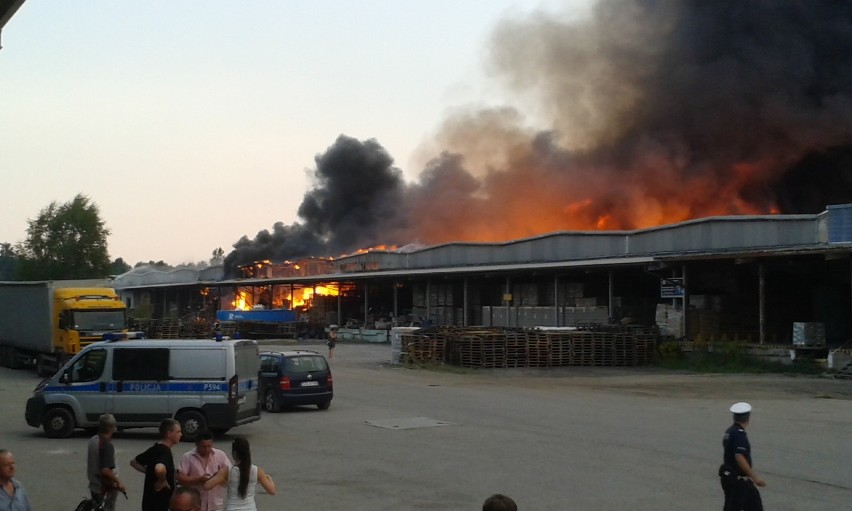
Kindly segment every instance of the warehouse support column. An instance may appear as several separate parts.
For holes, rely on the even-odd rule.
[[[431,281],[427,279],[426,288],[425,304],[426,310],[426,316],[421,322],[421,326],[423,326],[423,322],[426,321],[430,322],[431,327],[431,309],[430,305],[431,285]]]
[[[608,317],[611,321],[615,319],[614,314],[613,299],[614,301],[614,294],[613,290],[614,286],[614,281],[613,272],[611,269],[608,273]]]
[[[336,324],[343,328],[342,313],[342,285],[340,281],[337,284],[338,289],[337,300],[337,313]]]
[[[554,293],[553,297],[554,301],[554,327],[560,327],[559,314],[558,287],[558,275],[554,274]]]
[[[468,327],[468,277],[463,278],[463,326]]]
[[[682,302],[682,335],[684,340],[688,339],[687,338],[687,329],[688,325],[687,320],[687,315],[688,291],[687,269],[686,262],[682,266],[683,291]]]
[[[506,305],[506,328],[511,327],[510,310],[512,297],[511,292],[511,286],[510,277],[506,276],[506,284],[504,296],[504,300]]]
[[[369,310],[368,291],[368,284],[365,280],[364,285],[364,328],[367,328]]]
[[[399,282],[394,280],[393,285],[393,316],[391,326],[398,326],[398,294]]]
[[[758,262],[759,292],[759,344],[763,345],[765,342],[765,270],[764,261]]]

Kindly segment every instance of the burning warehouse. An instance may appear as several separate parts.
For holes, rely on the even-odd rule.
[[[793,323],[823,323],[828,341],[843,341],[851,334],[849,236],[842,233],[848,206],[824,207],[852,202],[852,56],[852,4],[840,2],[718,2],[601,0],[581,20],[542,11],[528,17],[504,21],[495,28],[489,48],[490,70],[518,104],[459,108],[446,118],[422,153],[432,155],[417,178],[409,181],[378,141],[341,136],[315,160],[314,183],[297,210],[300,221],[240,238],[226,259],[222,277],[192,284],[207,287],[219,307],[295,307],[300,289],[311,289],[310,320],[330,322],[418,319],[444,325],[557,325],[615,320],[662,326],[678,338],[727,335],[767,342],[791,342]],[[288,262],[324,256],[325,273],[285,274]],[[378,244],[400,248],[355,252]],[[325,286],[338,294],[313,293],[314,286]]]
[[[415,320],[438,325],[514,327],[554,327],[615,321],[625,324],[656,326],[675,338],[738,338],[756,343],[791,344],[795,323],[820,323],[828,343],[840,343],[849,337],[852,320],[852,258],[852,206],[844,204],[815,215],[771,215],[714,217],[631,231],[568,231],[499,243],[452,243],[408,251],[370,251],[326,260],[315,268],[325,272],[303,273],[292,263],[278,265],[247,278],[149,284],[123,276],[115,282],[124,297],[139,301],[140,292],[175,304],[178,311],[201,291],[218,309],[267,311],[279,308],[293,312],[286,320],[321,323],[349,322],[372,328],[378,323],[396,325]]]

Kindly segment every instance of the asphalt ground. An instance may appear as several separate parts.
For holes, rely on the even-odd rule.
[[[460,371],[410,369],[390,364],[390,345],[338,343],[333,364],[336,397],[327,412],[308,407],[263,416],[263,420],[233,429],[215,444],[230,453],[230,439],[242,435],[251,441],[254,461],[272,475],[278,487],[277,496],[257,495],[258,509],[393,510],[477,510],[488,495],[498,492],[513,496],[521,510],[705,510],[721,508],[722,494],[716,472],[721,459],[721,436],[730,422],[729,405],[736,401],[750,401],[754,407],[750,435],[756,468],[769,485],[761,490],[766,510],[844,510],[852,507],[852,439],[852,381],[777,375],[693,375],[651,369],[577,368]],[[24,404],[39,380],[34,373],[0,368],[0,448],[12,449],[17,461],[17,477],[27,487],[35,511],[72,510],[86,494],[85,463],[86,434],[80,431],[68,439],[50,439],[24,422]],[[120,499],[117,509],[140,509],[143,476],[129,467],[129,460],[157,440],[155,429],[118,431],[115,441],[121,476],[129,488],[129,500]],[[270,343],[262,349],[304,348],[327,352],[319,341]],[[193,447],[184,442],[174,449],[176,457]]]

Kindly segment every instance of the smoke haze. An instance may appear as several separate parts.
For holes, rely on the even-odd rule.
[[[520,20],[505,20],[492,31],[488,69],[516,101],[512,106],[460,109],[442,123],[433,143],[439,150],[414,183],[407,183],[377,140],[359,141],[343,136],[316,159],[315,184],[298,210],[302,221],[259,233],[253,241],[243,236],[225,262],[230,267],[261,259],[277,260],[309,255],[336,255],[375,245],[433,244],[454,241],[498,241],[561,230],[630,229],[713,215],[820,212],[829,204],[852,201],[852,45],[852,2],[746,1],[603,0],[596,3],[588,19],[567,21],[555,13],[538,12]]]

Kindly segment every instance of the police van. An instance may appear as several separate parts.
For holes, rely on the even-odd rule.
[[[41,382],[27,403],[25,417],[30,426],[43,428],[48,437],[59,438],[69,437],[76,428],[95,429],[101,414],[110,413],[116,417],[118,428],[156,427],[164,417],[180,421],[184,440],[192,441],[204,428],[220,434],[235,426],[260,420],[260,401],[258,397],[259,356],[256,342],[251,340],[167,340],[133,339],[99,342],[90,345],[75,356],[52,377]]]

